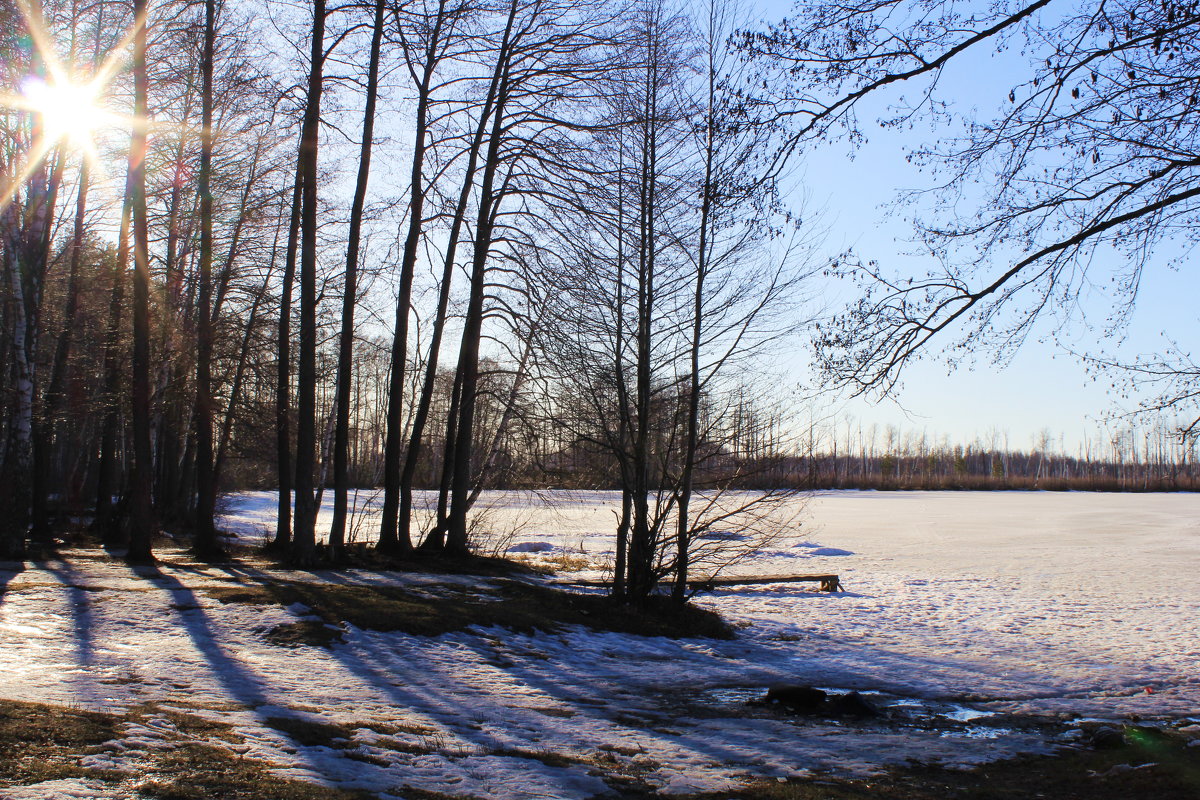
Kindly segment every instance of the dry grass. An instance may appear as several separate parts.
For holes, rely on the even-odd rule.
[[[532,570],[542,573],[550,572],[555,573],[566,573],[579,572],[591,569],[595,566],[592,561],[586,554],[580,553],[555,551],[555,552],[535,555],[525,554],[514,557],[514,561],[526,565]]]
[[[319,746],[336,747],[347,744],[354,734],[354,729],[345,725],[306,719],[299,717],[271,717],[264,720],[264,724],[286,735],[298,744],[305,746]]]
[[[412,635],[435,636],[476,626],[501,627],[520,632],[555,631],[566,625],[580,625],[594,630],[619,632],[645,636],[733,638],[733,630],[714,613],[691,605],[681,606],[661,597],[639,610],[615,603],[605,596],[570,592],[518,581],[495,581],[494,595],[486,596],[453,587],[440,587],[435,596],[398,587],[374,587],[302,582],[268,582],[248,586],[207,588],[202,591],[224,603],[304,605],[320,618],[324,624],[289,625],[271,632],[272,640],[283,644],[330,644],[337,634],[324,627],[347,623],[363,629],[404,632]]]
[[[20,785],[74,777],[104,778],[97,771],[83,769],[77,764],[81,755],[94,751],[102,744],[117,736],[121,719],[111,715],[62,707],[0,699],[0,785]]]
[[[324,788],[308,783],[273,776],[270,764],[237,756],[226,748],[195,739],[240,740],[229,725],[178,712],[159,710],[149,704],[123,715],[101,713],[36,703],[0,700],[0,787],[24,786],[66,778],[88,778],[116,784],[129,779],[128,773],[83,768],[78,764],[81,756],[98,751],[106,743],[120,737],[124,722],[143,722],[150,713],[168,718],[179,732],[170,751],[148,754],[139,764],[148,779],[138,786],[138,796],[163,800],[373,800],[374,794]]]
[[[301,781],[280,778],[271,773],[269,764],[236,756],[227,750],[207,744],[192,742],[181,746],[162,757],[155,770],[159,776],[139,786],[141,796],[166,800],[373,800],[376,796],[370,793],[327,788]]]

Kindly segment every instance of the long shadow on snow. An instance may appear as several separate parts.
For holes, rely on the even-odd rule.
[[[556,745],[577,753],[593,752],[601,745],[633,738],[656,739],[671,748],[684,747],[712,761],[742,761],[747,751],[721,745],[699,732],[693,737],[663,729],[679,722],[658,708],[649,692],[628,689],[627,670],[618,666],[607,671],[598,668],[598,658],[579,658],[578,638],[545,634],[533,638],[506,631],[483,629],[431,638],[411,636],[385,641],[396,634],[355,633],[347,643],[333,647],[332,655],[357,677],[389,695],[398,707],[448,721],[456,734],[481,754],[518,748],[539,750]],[[652,638],[657,672],[663,664],[692,657],[678,641]],[[421,660],[422,640],[460,649],[465,657],[447,664],[448,657]],[[537,710],[567,703],[573,715],[571,722]],[[610,634],[592,634],[617,648],[629,638]],[[458,693],[449,688],[473,681],[482,690],[468,686]],[[503,739],[487,731],[483,725],[506,732]],[[409,681],[407,687],[396,686],[396,677]],[[597,740],[597,726],[609,741]],[[549,657],[545,649],[558,651]]]
[[[4,603],[4,595],[8,585],[18,576],[22,574],[26,569],[26,565],[24,561],[6,561],[0,563],[0,604]]]
[[[681,701],[671,705],[654,687],[650,674],[631,678],[619,662],[608,672],[598,668],[600,660],[582,651],[579,640],[571,641],[563,637],[563,657],[514,664],[509,673],[553,698],[579,703],[578,686],[593,687],[598,695],[608,697],[607,713],[599,707],[589,716],[623,728],[610,733],[619,739],[664,746],[667,750],[684,749],[707,762],[769,766],[787,764],[796,767],[836,767],[867,746],[872,763],[903,763],[910,758],[934,753],[940,758],[950,758],[965,748],[984,758],[996,744],[987,740],[947,740],[940,731],[898,730],[882,721],[840,722],[758,714],[742,715],[714,703],[705,704],[694,689],[676,679],[665,694],[675,694]],[[696,654],[685,647],[685,642],[650,640],[657,649],[655,663],[675,663],[678,674],[687,676],[694,666],[707,671],[706,680],[718,677],[711,674],[712,665],[725,660],[724,656]],[[740,673],[743,686],[770,676],[751,669]],[[548,640],[540,637],[531,644],[544,648]],[[610,694],[610,688],[624,686],[620,695]],[[624,656],[634,663],[640,656],[631,652]],[[599,743],[593,738],[585,741],[592,749]],[[941,660],[915,659],[933,665]],[[737,669],[728,671],[727,678],[736,676]],[[473,648],[486,655],[478,643]],[[724,685],[740,685],[726,679]],[[897,654],[906,658],[911,663],[911,655]]]
[[[95,664],[95,632],[96,622],[92,601],[95,590],[84,589],[83,577],[71,564],[61,557],[56,557],[42,562],[40,566],[60,581],[67,591],[73,625],[77,659],[80,665],[91,669]]]
[[[260,720],[265,722],[261,708],[268,705],[271,709],[270,716],[301,722],[310,722],[309,718],[290,709],[272,699],[270,686],[264,678],[242,664],[219,643],[213,625],[194,592],[175,577],[164,572],[157,565],[132,567],[130,570],[168,592],[183,627],[197,650],[208,663],[221,686],[236,700],[253,711]],[[315,761],[304,759],[310,768],[316,769]],[[304,748],[298,745],[297,754],[303,753]]]
[[[486,629],[429,638],[351,630],[349,641],[328,650],[332,658],[380,697],[409,714],[423,715],[448,729],[468,746],[462,749],[482,755],[516,747],[558,745],[579,754],[597,747],[595,727],[619,741],[630,738],[688,751],[718,763],[764,763],[794,760],[793,726],[779,720],[771,726],[782,732],[769,741],[758,738],[741,750],[736,735],[723,745],[708,728],[722,723],[675,719],[663,713],[648,690],[668,665],[686,671],[699,658],[710,673],[717,656],[696,654],[678,641],[604,634],[544,635],[532,637],[505,631],[498,637]],[[203,611],[197,609],[180,614],[191,636],[230,693],[249,706],[268,703],[265,681],[249,673],[216,643]],[[571,704],[577,723],[549,717],[528,706],[513,706],[523,699],[539,705],[549,702]],[[175,578],[158,572],[153,577],[183,605],[198,606],[194,594]],[[814,759],[833,758],[837,753],[833,745],[812,747]],[[428,644],[460,649],[461,659],[448,652],[435,659]],[[753,681],[740,666],[730,668],[724,682],[735,674]],[[638,656],[629,653],[631,639],[640,642]],[[910,654],[898,654],[898,660],[912,661]],[[670,730],[684,723],[690,731]],[[635,677],[638,666],[644,674]]]

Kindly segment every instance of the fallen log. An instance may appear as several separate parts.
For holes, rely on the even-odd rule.
[[[843,589],[837,574],[812,574],[810,575],[773,575],[700,577],[687,582],[689,588],[710,591],[719,587],[800,582],[820,582],[820,591],[835,592]],[[554,585],[596,588],[611,588],[611,581],[593,580],[575,580],[573,581],[556,581]]]

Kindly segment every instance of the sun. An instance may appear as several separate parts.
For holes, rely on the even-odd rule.
[[[104,163],[97,149],[97,138],[104,133],[154,127],[152,118],[131,115],[113,104],[112,84],[126,64],[126,52],[136,33],[145,26],[145,15],[135,20],[117,41],[102,53],[97,50],[90,66],[75,64],[73,58],[65,62],[59,56],[62,49],[45,25],[40,4],[32,5],[24,0],[18,0],[17,5],[24,18],[26,31],[34,49],[31,74],[5,91],[0,88],[0,118],[10,111],[27,115],[33,137],[27,146],[7,156],[13,159],[6,166],[7,180],[0,187],[0,212],[9,203],[22,186],[53,157],[60,168],[69,154],[74,152],[86,163],[102,172]]]
[[[37,115],[43,140],[46,144],[64,144],[76,149],[90,152],[94,147],[94,137],[101,129],[114,122],[113,115],[99,105],[102,87],[91,84],[77,84],[66,80],[60,81],[31,78],[24,82],[22,93],[29,109]]]

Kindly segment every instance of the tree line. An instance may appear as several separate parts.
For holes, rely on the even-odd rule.
[[[1050,312],[1071,307],[1094,269],[1111,268],[1126,310],[1157,248],[1186,237],[1194,201],[1195,7],[1139,2],[1064,8],[1050,0],[976,7],[957,2],[810,3],[765,28],[719,0],[389,0],[291,5],[260,0],[5,0],[0,35],[0,239],[0,423],[0,556],[47,548],[74,517],[136,561],[151,561],[158,532],[189,537],[201,557],[222,555],[214,520],[217,494],[234,486],[271,485],[280,490],[275,549],[301,566],[343,552],[351,486],[378,483],[383,493],[378,549],[469,554],[469,512],[482,487],[543,481],[620,487],[615,594],[642,599],[665,577],[682,597],[692,553],[726,490],[761,484],[767,505],[800,484],[815,460],[781,407],[787,384],[761,366],[800,330],[810,331],[828,384],[861,392],[892,389],[906,364],[958,327],[963,350],[1013,347]],[[849,252],[830,262],[817,257],[801,212],[784,196],[790,169],[813,142],[860,140],[859,104],[900,84],[922,87],[894,121],[953,113],[937,101],[937,78],[978,48],[1006,49],[1022,34],[1030,38],[1029,79],[1012,85],[995,118],[910,155],[940,169],[947,198],[976,183],[996,187],[967,218],[919,220],[919,231],[940,268],[925,277],[898,276]],[[1164,389],[1151,407],[1185,410],[1195,397],[1185,356],[1169,351],[1121,368]],[[799,300],[815,273],[856,277],[862,297],[835,318],[810,323]],[[414,528],[415,489],[439,490],[433,526]],[[317,532],[317,508],[330,493],[332,528]]]
[[[862,425],[848,418],[842,425],[828,424],[810,427],[797,441],[798,448],[786,457],[776,459],[774,481],[814,489],[971,490],[1194,491],[1200,488],[1200,456],[1195,439],[1181,439],[1176,428],[1161,420],[1152,425],[1116,427],[1088,435],[1072,449],[1046,429],[1035,435],[1027,448],[1013,447],[1008,434],[993,430],[964,444],[917,429],[904,430],[897,426]]]
[[[224,2],[10,4],[3,48],[5,197],[1,369],[11,378],[3,397],[3,554],[46,548],[75,516],[134,561],[152,560],[156,534],[189,536],[199,556],[222,555],[213,515],[220,490],[273,484],[281,497],[274,547],[294,564],[341,557],[350,487],[367,483],[383,487],[378,549],[400,555],[418,547],[460,556],[470,552],[468,513],[482,487],[535,463],[552,472],[573,457],[599,462],[628,498],[618,528],[618,594],[643,597],[668,574],[684,589],[692,539],[705,528],[708,505],[691,497],[732,487],[747,459],[716,461],[726,438],[748,438],[753,418],[732,425],[726,410],[747,408],[753,361],[793,328],[791,293],[800,276],[795,230],[761,154],[778,129],[748,113],[730,40],[735,21],[719,3],[683,10],[656,1],[625,4],[547,0],[376,2],[302,6]],[[427,531],[413,528],[413,489],[439,488],[437,523]],[[67,90],[78,104],[78,118],[52,125]],[[332,502],[331,530],[316,531],[317,502]]]

